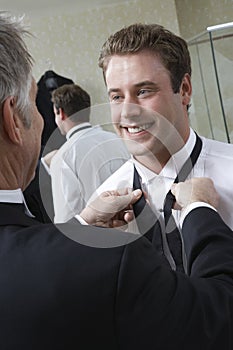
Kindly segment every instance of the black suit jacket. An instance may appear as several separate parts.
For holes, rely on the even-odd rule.
[[[194,209],[185,220],[183,233],[188,256],[189,276],[173,272],[159,256],[146,238],[142,237],[129,244],[113,248],[93,248],[75,242],[63,234],[53,224],[42,224],[24,215],[22,205],[0,204],[0,349],[7,350],[108,349],[123,349],[127,350],[150,349],[219,350],[232,349],[233,325],[233,237],[231,232],[216,213],[210,209]],[[129,235],[119,231],[82,226],[77,223],[67,223],[67,232],[73,232],[74,224],[80,237],[87,235],[106,240],[121,236],[121,243],[129,241]]]

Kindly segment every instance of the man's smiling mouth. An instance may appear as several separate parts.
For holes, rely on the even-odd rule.
[[[130,126],[132,127],[126,126],[121,126],[121,128],[127,129],[128,133],[133,134],[139,133],[143,131],[145,131],[151,127],[153,123],[148,123],[144,124],[140,126]]]

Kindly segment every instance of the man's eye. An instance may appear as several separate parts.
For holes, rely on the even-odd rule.
[[[150,91],[145,89],[141,89],[138,93],[138,97],[139,95],[143,95],[150,92]]]
[[[115,96],[111,96],[110,99],[111,101],[115,102],[119,102],[121,98],[121,96],[117,95],[113,95]]]

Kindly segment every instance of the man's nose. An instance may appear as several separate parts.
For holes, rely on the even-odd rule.
[[[127,119],[130,118],[139,116],[141,113],[141,107],[136,103],[135,103],[131,100],[125,100],[122,104],[121,114],[121,118]]]

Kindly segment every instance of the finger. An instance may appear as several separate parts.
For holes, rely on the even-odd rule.
[[[174,196],[176,195],[177,185],[178,184],[173,183],[171,187],[171,191]]]
[[[133,202],[131,204],[135,203],[141,196],[142,195],[142,191],[139,189],[135,189],[137,190],[131,191],[133,192],[129,194],[132,198]]]
[[[172,184],[171,189],[172,194],[176,197],[178,194],[178,184],[174,184],[176,183]],[[175,201],[173,207],[173,209],[177,210],[181,210],[183,208],[176,202],[178,201]]]
[[[125,222],[129,223],[130,222],[134,219],[134,214],[132,210],[127,210],[129,211],[125,211],[124,218]]]
[[[121,197],[121,195],[125,195],[130,194],[133,192],[132,188],[122,188],[117,190],[119,196],[120,195]]]
[[[124,232],[127,228],[128,227],[125,221],[121,220],[114,219],[113,221],[112,219],[112,223],[111,227],[113,228],[117,228],[123,230]]]
[[[132,204],[133,204],[138,201],[142,194],[142,191],[139,189],[132,191],[132,193],[126,195],[118,196],[112,198],[113,207],[114,206],[116,210],[117,208],[116,212],[120,212],[119,211],[127,208]]]
[[[173,206],[173,209],[177,210],[181,210],[182,208],[176,201]]]
[[[130,206],[131,205],[137,202],[142,195],[142,190],[138,189],[137,189],[133,191],[127,195],[120,197],[122,198],[124,197],[125,208],[129,208]]]

